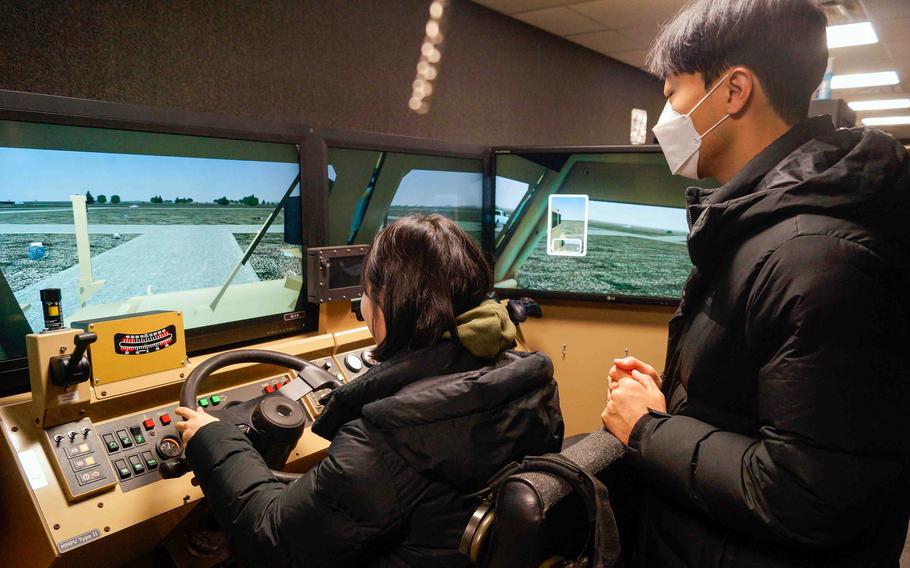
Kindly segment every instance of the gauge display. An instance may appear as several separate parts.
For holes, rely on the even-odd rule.
[[[115,352],[122,355],[141,355],[159,351],[168,347],[176,343],[176,328],[173,324],[158,330],[145,333],[134,334],[115,333]]]
[[[180,456],[182,452],[182,443],[176,438],[172,436],[166,436],[158,442],[157,449],[160,456],[165,459],[172,459]]]

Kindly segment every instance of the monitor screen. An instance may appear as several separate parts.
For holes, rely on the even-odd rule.
[[[360,286],[360,281],[364,258],[363,254],[353,256],[344,256],[334,257],[330,259],[329,270],[329,288],[334,289],[347,288],[356,286]]]
[[[329,228],[328,245],[370,244],[378,229],[409,213],[439,213],[454,220],[480,243],[481,238],[483,191],[483,160],[475,158],[463,158],[411,153],[328,147]]]
[[[631,151],[497,153],[495,163],[495,283],[497,290],[539,292],[561,295],[602,296],[606,298],[666,302],[678,299],[691,268],[686,243],[688,228],[684,205],[687,180],[672,176],[659,149],[654,147]]]
[[[24,334],[44,328],[39,290],[60,288],[64,323],[161,309],[181,311],[190,340],[194,330],[279,314],[293,314],[302,288],[302,258],[300,242],[300,165],[297,144],[227,139],[29,122],[0,121],[0,319],[0,360],[24,356]]]

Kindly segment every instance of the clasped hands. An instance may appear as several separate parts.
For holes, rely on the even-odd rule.
[[[639,419],[651,410],[666,412],[666,403],[664,395],[660,390],[661,378],[653,367],[633,357],[616,358],[609,372],[609,382],[607,394],[607,403],[601,416],[604,427],[620,440],[624,444],[628,444],[632,430]]]

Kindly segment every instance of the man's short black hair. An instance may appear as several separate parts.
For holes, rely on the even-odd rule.
[[[447,332],[453,339],[458,340],[456,316],[484,302],[492,287],[492,271],[480,247],[455,221],[438,214],[409,214],[393,222],[377,234],[364,262],[362,277],[365,292],[382,311],[385,319],[386,336],[372,353],[378,360],[385,360],[402,351],[411,351],[434,345]]]
[[[650,70],[661,78],[680,73],[702,73],[707,88],[728,68],[737,65],[746,66],[755,73],[776,113],[790,125],[806,118],[811,95],[821,82],[827,63],[826,17],[814,0],[697,0],[684,7],[679,14],[662,28],[649,55]]]

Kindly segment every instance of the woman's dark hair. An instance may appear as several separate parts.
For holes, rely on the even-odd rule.
[[[699,0],[690,3],[662,28],[649,55],[650,71],[662,78],[679,73],[702,73],[706,89],[729,67],[742,65],[752,70],[759,80],[775,112],[790,125],[807,118],[809,103],[813,92],[819,85],[827,65],[826,17],[815,0]]]
[[[446,331],[457,340],[456,316],[482,303],[493,285],[490,267],[480,248],[470,236],[452,220],[437,214],[426,215],[412,214],[396,220],[378,233],[364,261],[362,277],[364,291],[383,312],[385,318],[386,336],[373,352],[377,359],[384,360],[404,349],[412,350],[434,345]]]

